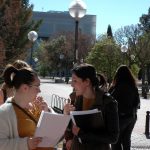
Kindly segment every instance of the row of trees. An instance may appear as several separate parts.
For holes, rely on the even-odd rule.
[[[149,43],[150,35],[150,8],[147,14],[142,15],[139,19],[140,24],[122,27],[113,34],[111,29],[111,25],[108,26],[107,33],[99,36],[96,41],[86,35],[79,33],[79,41],[78,45],[79,56],[79,60],[83,60],[94,65],[96,67],[97,71],[105,73],[109,80],[111,80],[115,71],[119,65],[123,63],[123,56],[121,50],[122,45],[126,45],[128,48],[126,55],[125,53],[126,59],[125,63],[129,65],[133,69],[135,73],[138,72],[138,68],[142,68],[144,69],[146,65],[150,63],[150,41]],[[24,59],[27,53],[27,49],[31,46],[27,37],[27,33],[32,30],[37,30],[41,23],[41,21],[35,22],[31,19],[32,15],[33,5],[29,5],[29,0],[0,0],[0,38],[0,51],[5,51],[6,63],[10,62],[17,58]],[[37,52],[34,55],[34,57],[38,58],[38,67],[41,71],[46,73],[45,70],[48,72],[54,72],[59,70],[66,71],[71,69],[73,65],[74,38],[74,33],[60,33],[54,36],[48,40],[41,42]],[[134,56],[134,59],[130,56]]]
[[[98,39],[98,40],[90,52],[87,58],[87,62],[91,63],[96,67],[99,72],[101,72],[105,73],[109,80],[112,80],[112,78],[118,66],[123,63],[127,64],[133,71],[136,76],[140,68],[143,70],[143,78],[144,76],[145,69],[150,63],[150,9],[149,9],[147,14],[142,15],[139,20],[140,23],[136,25],[133,25],[122,27],[115,32],[114,36],[113,37],[110,24],[108,27],[107,34],[105,35],[101,35]],[[127,48],[127,52],[123,54],[122,55],[121,48],[124,44]],[[126,55],[126,62],[122,62],[123,57],[121,56]]]
[[[38,70],[40,70],[44,73],[43,74],[51,72],[58,72],[56,71],[64,72],[67,74],[68,74],[70,69],[73,67],[74,49],[74,34],[73,34],[70,32],[66,33],[60,33],[56,35],[54,36],[56,37],[51,38],[47,41],[42,41],[40,45],[40,46],[36,52],[34,57],[38,58],[38,66],[39,66]],[[79,51],[79,60],[83,60],[87,56],[89,51],[91,50],[92,44],[93,39],[85,35],[80,33],[79,36],[79,41],[78,45]]]
[[[132,70],[136,76],[140,68],[144,69],[146,65],[150,63],[150,39],[149,41],[150,34],[150,30],[148,27],[150,26],[149,22],[150,16],[150,9],[147,14],[142,15],[139,19],[140,23],[136,25],[131,25],[119,28],[113,35],[110,24],[108,27],[107,33],[99,36],[97,40],[98,41],[94,41],[90,38],[85,35],[79,34],[79,59],[82,59],[87,62],[93,64],[96,68],[98,72],[103,72],[107,76],[109,81],[111,82],[113,76],[116,70],[119,65],[124,63],[128,65]],[[72,68],[73,64],[74,38],[74,34],[70,33],[63,33],[56,35],[52,40],[51,38],[47,41],[42,42],[41,46],[35,57],[38,57],[39,61],[39,66],[45,70],[45,67],[48,72],[54,72],[60,69],[68,69]],[[128,49],[126,53],[123,54],[121,51],[121,46],[126,45]],[[60,58],[60,55],[63,55],[63,58]],[[123,60],[125,54],[125,63]]]

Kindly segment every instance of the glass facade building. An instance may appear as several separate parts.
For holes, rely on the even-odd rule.
[[[71,17],[68,11],[63,12],[61,11],[54,11],[42,12],[34,11],[33,13],[33,17],[32,19],[36,21],[42,19],[43,21],[40,27],[38,32],[39,38],[43,38],[42,39],[50,37],[54,35],[55,34],[65,32],[74,32],[75,28],[75,19]],[[96,15],[85,15],[84,17],[79,20],[79,31],[84,34],[88,34],[86,35],[91,36],[95,39],[96,39]]]

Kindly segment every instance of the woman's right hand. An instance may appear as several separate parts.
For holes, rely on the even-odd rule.
[[[66,148],[67,150],[71,150],[72,140],[68,140],[66,143]]]
[[[42,140],[42,137],[31,137],[27,139],[27,141],[29,149],[30,150],[36,149],[38,145]]]
[[[64,105],[64,113],[65,115],[69,115],[70,113],[70,111],[74,111],[75,109],[75,107],[70,103],[68,103]]]
[[[33,103],[42,111],[43,110],[47,112],[48,112],[49,108],[48,107],[48,103],[47,105],[46,101],[44,101],[42,96],[38,96],[34,102]]]

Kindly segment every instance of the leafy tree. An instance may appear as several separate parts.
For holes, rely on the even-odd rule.
[[[142,23],[142,24],[137,25],[125,26],[125,27],[118,30],[117,31],[115,34],[115,38],[118,44],[119,43],[120,45],[124,45],[124,44],[128,46],[128,50],[127,52],[128,60],[127,58],[128,64],[129,66],[136,77],[138,76],[139,68],[141,71],[142,85],[144,85],[145,84],[146,76],[150,84],[150,79],[148,74],[149,70],[147,71],[145,70],[147,70],[150,63],[150,40],[149,42],[150,36],[148,26],[149,23],[147,21],[148,17],[147,15],[141,19]],[[144,86],[142,86],[142,95],[144,92]],[[131,56],[132,56],[136,57],[132,60],[131,61]],[[143,20],[146,18],[147,18],[145,21]]]
[[[41,22],[42,21],[35,22],[31,20],[32,14],[33,5],[29,5],[29,0],[5,0],[3,5],[0,8],[0,29],[1,27],[0,34],[0,43],[4,44],[3,45],[3,49],[0,49],[0,51],[5,51],[6,60],[6,64],[7,63],[14,60],[15,59],[20,58],[24,58],[26,53],[27,53],[27,49],[29,46],[29,41],[27,38],[27,33],[31,30],[37,30]]]
[[[137,49],[137,43],[138,39],[141,34],[141,30],[139,29],[138,25],[129,25],[131,26],[126,26],[119,29],[115,32],[115,34],[114,38],[116,42],[117,42],[119,46],[120,44],[120,47],[124,45],[126,45],[127,49],[126,55],[127,60],[126,61],[128,66],[131,68],[131,65],[133,65],[133,63],[139,65],[139,61],[138,56],[139,58],[140,53]],[[134,58],[132,57],[133,55],[134,57]]]
[[[47,64],[47,69],[51,72],[61,71],[69,73],[71,68],[73,67],[74,55],[74,35],[70,32],[65,32],[63,33],[59,33],[52,37],[47,41],[42,42],[41,46],[40,46],[38,51],[36,55],[37,55],[38,60],[40,61],[40,65],[42,65],[42,67],[44,62],[46,66]],[[79,34],[79,41],[78,46],[79,56],[79,60],[84,60],[86,57],[88,53],[89,50],[90,52],[91,45],[94,43],[90,42],[93,40],[85,35],[83,35]]]
[[[139,53],[140,51],[139,59],[141,64],[140,68],[141,68],[142,85],[145,85],[145,80],[148,80],[148,84],[150,85],[150,40],[149,42],[150,36],[150,7],[148,10],[148,14],[143,14],[140,18],[140,22],[139,26],[142,32],[142,34],[139,38],[137,43],[138,49]],[[146,86],[142,86],[142,94],[145,98],[145,90]],[[147,75],[147,79],[146,77]]]
[[[88,53],[91,49],[95,42],[95,39],[92,39],[94,38],[87,35],[80,32],[79,31],[78,44],[78,55],[79,59],[78,57],[79,60],[84,59],[85,59],[88,54]],[[66,46],[65,46],[67,51],[70,53],[69,55],[72,61],[75,59],[73,59],[74,55],[74,47],[75,43],[74,34],[71,32],[63,32],[56,34],[55,37],[52,37],[56,39],[59,37],[63,35],[66,39]]]
[[[73,58],[70,50],[71,48],[65,37],[66,36],[60,36],[54,39],[51,39],[47,41],[42,42],[42,43],[38,50],[36,55],[39,61],[40,65],[40,66],[44,66],[44,68],[48,68],[46,69],[50,71],[48,72],[54,72],[58,71],[67,70],[72,67],[72,64],[73,60],[69,58]]]
[[[113,38],[112,29],[111,30],[111,25],[108,25],[107,32],[107,37],[109,38]]]
[[[95,40],[91,37],[84,34],[80,34],[79,39],[78,46],[79,44],[79,60],[84,59],[85,59],[88,54],[88,52],[92,51],[91,50],[91,49],[95,43]]]
[[[148,10],[148,14],[144,14],[140,17],[139,22],[140,20],[140,24],[139,25],[142,30],[147,33],[150,32],[150,7]]]
[[[109,83],[110,83],[114,74],[114,73],[119,65],[120,65],[121,59],[120,55],[121,57],[120,47],[116,44],[115,43],[112,39],[110,39],[105,36],[106,37],[105,39],[103,35],[102,40],[98,41],[92,49],[88,56],[86,60],[87,60],[88,63],[93,64],[98,72],[101,72],[105,74],[107,78]]]

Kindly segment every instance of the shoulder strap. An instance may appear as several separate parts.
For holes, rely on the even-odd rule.
[[[25,110],[17,104],[15,102],[9,101],[6,103],[11,103],[18,108],[28,116],[31,120],[35,122],[36,125],[37,123],[37,122],[34,118],[33,116],[32,116]]]

